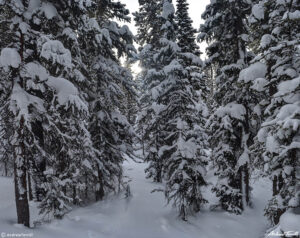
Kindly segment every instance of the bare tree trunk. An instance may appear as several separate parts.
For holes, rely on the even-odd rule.
[[[250,198],[250,178],[248,164],[247,162],[244,169],[244,181],[245,191],[245,195],[246,205],[249,206],[251,205]]]
[[[98,201],[102,200],[104,196],[103,181],[103,180],[99,167],[98,168],[98,177],[99,181],[98,179],[99,185],[100,187],[96,189],[95,196],[96,194],[96,201]]]
[[[8,175],[8,162],[6,161],[5,160],[4,165],[5,177],[9,176]]]
[[[77,194],[76,186],[73,186],[73,203],[74,205],[78,205]]]
[[[273,182],[273,196],[276,196],[278,194],[277,185],[277,176],[274,176],[273,179],[272,184]]]
[[[183,221],[187,221],[186,216],[185,206],[182,204],[180,208],[180,216]]]
[[[33,200],[33,196],[32,185],[31,176],[30,172],[27,173],[28,181],[28,189],[29,201],[32,201]]]
[[[19,140],[20,140],[19,144],[15,149],[14,172],[15,192],[16,208],[17,210],[18,224],[22,224],[28,227],[30,227],[30,217],[28,199],[27,194],[28,196],[27,185],[27,171],[25,158],[25,148],[23,131],[24,129],[24,118],[22,115],[20,122],[20,126],[18,130]]]

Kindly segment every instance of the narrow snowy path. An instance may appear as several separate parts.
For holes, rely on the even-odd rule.
[[[58,220],[54,221],[50,224],[45,224],[34,229],[28,229],[15,225],[15,207],[14,203],[12,179],[0,178],[0,232],[11,233],[33,233],[33,237],[38,238],[146,238],[235,238],[261,238],[267,224],[263,216],[263,208],[267,198],[267,185],[265,182],[257,184],[253,196],[255,207],[246,211],[242,216],[237,216],[222,212],[214,212],[204,211],[198,215],[190,218],[188,222],[184,222],[177,218],[176,211],[169,206],[165,206],[165,201],[162,193],[151,193],[151,190],[160,186],[145,179],[145,175],[144,170],[146,165],[129,161],[124,164],[125,172],[132,180],[130,184],[132,195],[131,199],[125,199],[123,195],[119,197],[113,197],[105,201],[94,204],[88,207],[75,209],[62,220]]]

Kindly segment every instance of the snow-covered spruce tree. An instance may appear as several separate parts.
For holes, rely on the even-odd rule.
[[[95,3],[100,7],[96,12],[89,13],[93,17],[85,27],[86,35],[90,35],[89,40],[82,42],[86,54],[84,57],[85,64],[89,65],[90,79],[89,91],[87,92],[91,115],[89,128],[94,149],[97,159],[96,167],[97,181],[95,188],[95,192],[96,200],[101,200],[109,191],[118,191],[123,185],[123,172],[122,165],[126,154],[131,156],[133,152],[132,145],[132,140],[134,136],[134,132],[126,117],[126,105],[123,101],[135,100],[135,92],[133,79],[130,70],[121,65],[119,58],[122,56],[127,57],[133,57],[135,52],[133,45],[133,36],[129,29],[126,25],[121,26],[113,19],[117,17],[120,21],[129,22],[130,18],[128,16],[129,12],[124,5],[119,2],[102,0]]]
[[[1,78],[1,123],[4,130],[2,135],[10,144],[13,152],[14,170],[15,194],[18,223],[30,227],[30,220],[28,200],[28,190],[31,186],[28,184],[30,180],[29,166],[34,159],[43,158],[44,152],[37,141],[32,125],[44,112],[43,99],[37,96],[41,94],[41,84],[37,78],[31,81],[27,80],[25,73],[28,65],[34,58],[34,43],[36,40],[36,36],[29,22],[28,18],[25,17],[27,1],[19,4],[13,1],[1,1],[1,51],[0,56]]]
[[[87,126],[89,113],[87,104],[85,98],[84,90],[88,80],[86,67],[82,61],[83,52],[79,42],[84,37],[83,27],[84,21],[88,16],[88,8],[92,6],[89,1],[84,1],[76,3],[71,3],[67,1],[53,2],[47,2],[35,5],[31,13],[39,33],[35,49],[39,58],[40,64],[32,65],[32,72],[38,72],[40,77],[46,85],[43,95],[47,103],[45,106],[47,112],[42,119],[42,124],[41,128],[42,132],[43,147],[47,154],[46,158],[38,172],[39,188],[43,196],[39,198],[41,200],[40,207],[40,212],[48,219],[54,217],[61,218],[69,209],[71,203],[78,204],[86,199],[88,188],[93,186],[96,182],[96,176],[94,172],[95,162],[95,157]]]
[[[13,149],[9,140],[13,132],[12,126],[11,126],[13,118],[8,112],[6,106],[7,99],[11,90],[12,85],[11,81],[7,80],[8,75],[5,71],[1,69],[1,61],[0,64],[0,108],[1,106],[0,113],[0,139],[1,137],[0,144],[0,176],[13,176]],[[0,5],[0,29],[1,33],[0,42],[0,53],[3,45],[4,46],[9,43],[9,39],[12,35],[12,33],[9,29],[9,24],[5,21],[9,16],[9,12],[7,8],[3,7],[4,1]],[[2,33],[6,32],[6,34]]]
[[[61,217],[66,211],[71,202],[80,201],[80,192],[92,184],[87,184],[87,177],[93,176],[93,170],[89,162],[92,158],[91,144],[87,127],[88,108],[84,100],[80,86],[84,78],[81,72],[82,68],[80,51],[76,40],[82,35],[79,27],[80,20],[90,3],[84,2],[68,5],[69,2],[62,1],[53,3],[49,1],[34,4],[30,1],[23,1],[19,3],[7,1],[4,5],[5,20],[6,28],[11,30],[10,38],[4,37],[5,41],[1,50],[1,74],[7,75],[1,80],[7,80],[6,84],[11,86],[12,90],[7,93],[8,97],[0,103],[6,110],[5,114],[12,116],[10,121],[15,135],[9,135],[9,140],[15,150],[14,154],[15,166],[16,195],[18,222],[29,226],[29,216],[27,195],[41,201],[40,207],[42,213],[57,217]],[[36,193],[32,197],[31,193]]]
[[[141,87],[142,94],[139,101],[141,111],[138,116],[138,131],[142,138],[142,143],[144,144],[145,156],[145,160],[150,163],[147,169],[146,168],[147,177],[152,179],[156,182],[162,182],[162,163],[158,157],[158,151],[163,143],[161,137],[161,128],[164,118],[159,118],[158,114],[162,105],[159,105],[158,98],[160,87],[163,77],[159,71],[163,68],[160,63],[154,56],[159,50],[159,41],[161,34],[161,28],[162,26],[161,19],[162,8],[163,0],[158,1],[139,1],[140,6],[139,12],[135,13],[135,20],[138,31],[137,37],[137,41],[140,45],[139,54],[140,64],[142,71],[138,77],[142,80]]]
[[[249,118],[252,109],[251,94],[243,87],[243,83],[239,81],[239,75],[241,70],[246,67],[249,56],[246,49],[246,44],[248,37],[248,30],[245,19],[250,12],[252,7],[250,1],[243,1],[218,0],[212,2],[207,6],[205,11],[202,16],[205,22],[200,28],[199,40],[208,42],[207,55],[208,55],[207,66],[213,65],[216,69],[216,88],[215,97],[218,107],[208,123],[211,131],[210,142],[213,149],[212,156],[218,177],[218,181],[213,190],[219,198],[220,206],[225,210],[235,213],[240,214],[246,206],[250,204],[249,167],[249,147],[252,143],[251,125],[249,123]]]
[[[166,183],[164,191],[168,203],[172,203],[174,207],[178,208],[180,217],[184,220],[189,212],[198,212],[202,204],[206,202],[201,193],[201,186],[207,185],[204,178],[206,172],[205,167],[207,160],[207,137],[204,129],[203,114],[207,113],[207,109],[199,95],[199,78],[194,77],[192,69],[192,65],[197,63],[202,64],[198,57],[191,52],[181,51],[176,42],[176,32],[177,26],[175,20],[175,10],[172,1],[165,0],[161,17],[162,27],[162,36],[159,42],[160,50],[154,57],[163,67],[158,73],[164,78],[161,82],[157,101],[159,105],[163,105],[157,113],[157,118],[163,118],[163,124],[160,124],[161,134],[160,134],[163,144],[158,151],[158,158],[162,163],[163,172],[162,176]],[[191,65],[186,68],[187,60],[190,60]]]
[[[299,200],[299,169],[300,147],[299,133],[300,123],[300,106],[299,102],[300,92],[300,52],[299,50],[300,14],[299,10],[300,6],[300,1],[275,1],[263,0],[253,7],[252,16],[254,20],[251,22],[254,28],[257,24],[264,23],[266,31],[261,31],[259,36],[260,42],[258,49],[260,55],[256,60],[263,60],[267,67],[266,77],[253,82],[253,88],[260,92],[263,91],[264,93],[258,106],[262,112],[262,123],[261,128],[256,138],[255,146],[253,146],[255,154],[254,163],[257,167],[261,169],[263,174],[269,177],[273,182],[273,196],[265,210],[265,214],[269,219],[273,225],[279,224],[288,224],[287,218],[299,214],[300,205]],[[285,227],[281,227],[282,231],[286,231]]]
[[[181,62],[187,70],[189,74],[188,78],[193,85],[196,90],[201,94],[202,99],[207,99],[209,95],[209,89],[206,81],[206,77],[202,69],[203,68],[203,64],[200,58],[201,53],[198,44],[197,46],[195,35],[197,31],[192,26],[193,22],[189,15],[189,5],[186,0],[177,0],[176,22],[177,24],[177,43],[181,50],[182,61]]]

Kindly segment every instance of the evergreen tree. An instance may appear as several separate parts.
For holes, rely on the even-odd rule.
[[[189,5],[186,0],[177,0],[176,21],[178,27],[177,32],[178,45],[181,49],[182,52],[191,52],[199,57],[201,52],[200,53],[199,47],[196,43],[195,38],[195,34],[198,32],[192,27],[193,22],[189,15],[188,11],[189,9]]]
[[[188,77],[190,81],[193,85],[196,90],[201,94],[201,98],[207,101],[209,95],[209,91],[206,80],[207,78],[202,68],[204,66],[202,62],[199,58],[201,54],[200,49],[196,42],[196,38],[195,35],[197,31],[192,26],[193,22],[190,17],[188,12],[189,8],[189,5],[186,0],[177,0],[176,22],[177,26],[177,43],[181,50],[181,56],[182,58],[181,62],[187,70],[189,75]]]
[[[124,159],[124,153],[132,154],[131,139],[133,132],[125,116],[120,112],[124,111],[121,101],[134,96],[132,77],[129,71],[122,67],[118,59],[122,55],[133,55],[135,49],[132,45],[133,37],[127,26],[120,27],[110,19],[114,17],[128,21],[128,12],[122,3],[110,1],[99,1],[107,7],[101,14],[102,8],[97,9],[90,1],[71,2],[67,1],[46,1],[34,3],[24,0],[18,4],[13,1],[1,1],[1,29],[6,30],[6,34],[1,37],[0,71],[1,77],[1,133],[4,140],[2,150],[13,151],[15,184],[18,223],[30,226],[28,198],[40,201],[40,212],[49,218],[54,217],[62,217],[70,208],[71,203],[78,204],[85,202],[96,192],[96,198],[100,191],[116,190],[122,179],[121,163]]]
[[[126,25],[121,26],[112,19],[115,17],[124,22],[129,22],[130,18],[128,16],[129,12],[124,5],[117,2],[100,0],[96,3],[101,6],[96,13],[86,29],[87,33],[94,36],[89,41],[83,42],[86,53],[85,63],[90,65],[90,91],[88,92],[88,97],[91,113],[89,130],[97,159],[95,171],[97,175],[96,192],[96,200],[100,200],[110,191],[118,191],[123,185],[122,177],[123,173],[122,164],[125,159],[125,154],[132,156],[133,152],[132,143],[134,132],[132,126],[128,121],[126,104],[125,102],[129,100],[134,101],[136,96],[135,87],[131,72],[126,68],[122,66],[119,60],[120,56],[131,57],[135,56],[135,50],[133,46],[133,36],[129,29]]]
[[[40,186],[44,195],[41,199],[40,212],[49,219],[53,217],[61,218],[70,208],[71,203],[78,204],[82,202],[83,194],[88,187],[92,186],[91,180],[95,179],[92,167],[94,156],[90,139],[90,135],[87,130],[89,114],[88,107],[84,97],[83,85],[87,83],[87,78],[83,76],[84,69],[82,59],[82,52],[80,48],[80,41],[84,33],[82,27],[84,23],[82,19],[86,17],[88,13],[87,9],[92,6],[89,1],[80,3],[72,4],[66,1],[54,2],[42,3],[33,10],[35,20],[40,19],[38,22],[38,30],[41,35],[37,41],[36,50],[39,56],[40,65],[33,65],[31,71],[39,73],[38,77],[43,77],[46,84],[46,90],[43,94],[47,101],[46,113],[42,119],[41,133],[40,138],[47,153],[45,160],[41,163],[43,167],[39,172],[38,177]]]
[[[156,182],[162,182],[162,163],[158,157],[158,150],[162,145],[161,134],[160,136],[163,118],[159,118],[157,116],[161,106],[157,102],[160,84],[164,77],[158,72],[163,68],[154,56],[159,50],[159,42],[162,24],[161,21],[162,7],[163,1],[159,1],[139,1],[140,5],[140,9],[139,12],[134,14],[137,28],[138,28],[137,41],[141,46],[139,54],[140,64],[142,71],[138,77],[141,79],[142,83],[141,89],[142,93],[140,100],[140,113],[138,116],[138,132],[141,133],[142,140],[145,145],[145,161],[150,163],[146,171],[148,178],[152,178]]]
[[[250,56],[246,49],[246,44],[248,37],[248,28],[246,24],[246,18],[250,11],[252,6],[250,1],[242,1],[218,0],[212,2],[207,6],[205,11],[202,16],[205,21],[200,30],[199,40],[208,42],[207,55],[208,55],[207,66],[212,66],[216,68],[216,88],[215,97],[218,107],[211,117],[209,122],[211,133],[210,142],[213,149],[212,156],[218,177],[218,181],[213,190],[219,198],[221,207],[230,212],[240,214],[246,206],[250,204],[249,167],[249,147],[252,143],[251,125],[249,123],[249,118],[252,108],[252,97],[240,81],[239,76],[242,69],[245,68],[249,60]]]
[[[43,154],[44,150],[40,148],[36,140],[35,134],[32,129],[32,125],[41,115],[45,111],[43,99],[38,96],[41,91],[44,84],[39,82],[39,78],[27,79],[26,74],[28,64],[34,60],[34,43],[37,39],[36,35],[25,15],[28,5],[27,1],[18,3],[10,1],[2,1],[1,12],[1,28],[7,30],[8,37],[2,37],[0,61],[1,69],[1,84],[10,86],[2,87],[1,98],[1,116],[2,124],[5,129],[5,136],[13,148],[14,166],[15,195],[18,221],[18,223],[30,227],[30,220],[28,200],[28,181],[30,160],[39,157],[43,158]],[[13,131],[8,130],[9,126]],[[5,32],[1,31],[2,35]]]
[[[160,83],[157,87],[157,104],[159,108],[156,115],[153,119],[152,124],[160,126],[160,138],[163,144],[158,149],[158,158],[162,167],[162,178],[166,181],[164,190],[167,201],[172,203],[179,211],[180,216],[184,221],[189,212],[198,212],[202,204],[206,202],[201,193],[201,186],[207,185],[204,179],[206,162],[207,156],[206,151],[207,147],[205,130],[203,128],[203,116],[207,111],[205,105],[199,96],[199,88],[195,88],[197,82],[200,85],[199,78],[193,76],[192,65],[185,69],[188,60],[199,67],[199,57],[191,52],[182,52],[176,41],[176,35],[177,25],[175,21],[175,10],[171,1],[165,0],[163,6],[161,17],[162,28],[162,36],[159,41],[159,51],[153,56],[162,68],[156,72],[162,79]]]
[[[179,19],[177,16],[177,21],[181,21],[182,29],[178,29],[175,17],[175,10],[171,1],[166,0],[159,2],[144,2],[141,6],[141,12],[135,14],[140,33],[138,37],[139,41],[143,46],[140,53],[141,65],[143,70],[139,77],[143,80],[141,103],[142,111],[139,117],[139,125],[146,143],[146,160],[150,166],[146,169],[147,177],[153,178],[155,182],[166,181],[165,193],[166,199],[179,209],[181,218],[185,220],[188,212],[199,211],[201,205],[206,202],[201,193],[201,186],[205,185],[204,177],[207,153],[206,134],[203,127],[205,120],[203,116],[207,111],[203,98],[203,75],[201,71],[202,63],[199,57],[200,53],[199,49],[195,42],[195,32],[192,27],[188,14]],[[191,28],[187,35],[179,36],[182,41],[184,37],[189,37],[189,41],[182,44],[191,44],[188,48],[181,50],[177,43],[176,33]],[[182,24],[184,20],[188,20],[188,25]],[[145,9],[153,10],[147,13]],[[148,22],[144,19],[152,19]],[[155,34],[160,31],[160,35]]]
[[[300,123],[299,116],[300,112],[299,101],[300,90],[299,77],[300,57],[299,46],[299,30],[300,17],[299,13],[300,1],[271,1],[265,0],[259,2],[253,7],[251,24],[252,28],[256,29],[258,24],[265,25],[264,30],[255,33],[260,41],[257,45],[257,50],[261,53],[255,61],[263,61],[266,65],[266,76],[253,82],[253,87],[258,93],[263,92],[260,96],[260,100],[257,106],[261,111],[260,120],[262,121],[261,126],[253,147],[254,155],[254,163],[256,167],[261,169],[263,175],[268,176],[273,182],[273,196],[265,210],[265,214],[269,219],[273,225],[278,224],[280,220],[285,218],[284,212],[297,214],[296,210],[299,209],[299,154],[299,127]]]

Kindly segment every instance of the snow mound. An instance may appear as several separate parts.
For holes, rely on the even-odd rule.
[[[47,19],[51,19],[58,15],[57,9],[55,8],[53,4],[49,3],[43,3],[41,8],[45,15]]]
[[[264,9],[262,5],[260,4],[255,4],[252,8],[252,14],[256,19],[260,20],[264,19]]]
[[[281,229],[285,232],[296,232],[300,233],[300,216],[299,214],[295,214],[290,212],[285,212],[280,218],[280,225]]]
[[[75,85],[66,79],[62,78],[58,78],[50,76],[47,82],[46,82],[49,87],[53,88],[56,92],[56,94],[57,100],[60,106],[64,106],[63,105],[67,106],[70,104],[74,105],[80,110],[82,110],[87,111],[88,109],[84,102],[80,99],[78,89],[74,86]]]
[[[227,115],[228,115],[233,118],[238,119],[243,119],[244,115],[246,114],[246,110],[243,105],[234,103],[229,103],[229,104],[223,107],[221,107],[215,112],[215,116],[216,115],[221,118]]]
[[[240,73],[239,77],[239,81],[242,81],[246,83],[253,82],[255,79],[260,78],[264,78],[267,72],[267,68],[266,65],[260,62],[257,62],[251,65],[247,68],[242,70]]]
[[[29,94],[23,88],[22,89],[18,83],[16,83],[12,91],[10,107],[13,113],[19,117],[24,116],[25,121],[29,121],[30,117],[29,111],[29,107],[30,105],[34,105],[40,112],[44,112],[45,110],[43,105],[43,101],[39,98]]]
[[[297,87],[298,89],[300,85],[300,77],[298,77],[296,78],[291,80],[285,81],[279,84],[278,87],[278,93],[275,94],[275,98],[276,96],[280,96],[296,91]]]
[[[42,45],[41,56],[46,59],[49,60],[51,60],[53,64],[57,64],[56,63],[66,67],[71,68],[72,66],[72,61],[71,52],[67,49],[64,46],[60,41],[54,40],[49,40]]]
[[[18,68],[21,63],[21,58],[19,54],[16,49],[12,48],[5,48],[1,50],[0,59],[0,66],[7,70],[9,67]]]
[[[258,78],[254,80],[253,84],[250,88],[259,92],[263,92],[264,91],[266,86],[268,85],[268,81],[264,78]]]

